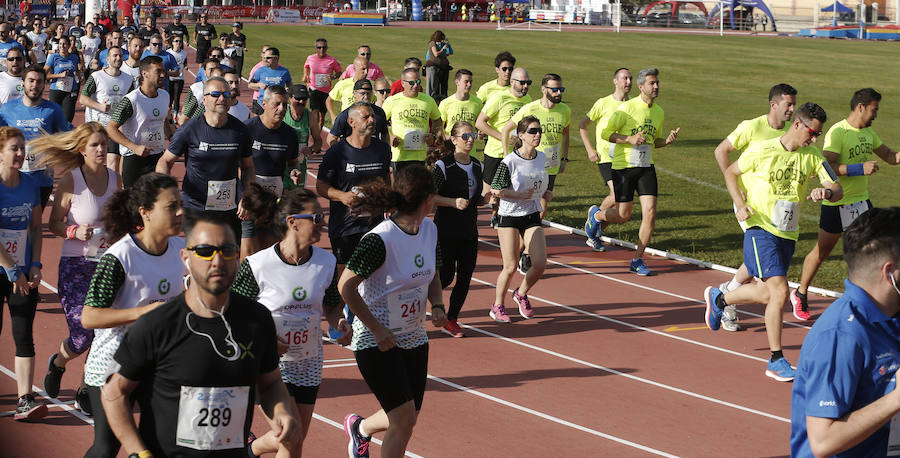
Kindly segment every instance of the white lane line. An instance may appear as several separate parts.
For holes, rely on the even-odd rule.
[[[356,359],[354,358],[340,358],[338,359],[328,359],[323,361],[324,363],[343,362],[352,361],[356,361]]]
[[[331,368],[348,367],[356,366],[358,364],[354,362],[351,363],[335,364],[327,365],[323,365],[323,369]]]
[[[58,399],[49,397],[46,392],[33,385],[31,388],[36,394],[48,400],[51,404],[47,407],[59,407],[93,427],[94,421],[76,409],[65,403],[58,400]],[[15,373],[4,366],[0,364],[0,371],[15,381],[16,377]]]
[[[343,431],[344,427],[342,423],[330,419],[326,417],[320,415],[316,413],[313,413],[313,418],[314,418],[325,423]],[[412,458],[424,458],[422,456],[406,450],[405,455]],[[382,441],[374,437],[373,436],[372,441],[380,446],[382,445]]]
[[[671,457],[677,456],[611,435],[567,421],[551,415],[507,401],[455,383],[429,374],[427,378],[459,390],[482,398],[550,421],[565,426],[593,435],[660,456]]]

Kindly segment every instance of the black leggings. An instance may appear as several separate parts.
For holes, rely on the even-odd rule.
[[[73,92],[62,91],[53,89],[54,90],[50,90],[49,99],[62,107],[65,116],[70,123],[74,119],[75,103],[76,98]]]
[[[35,357],[33,333],[33,324],[39,296],[37,288],[31,289],[27,295],[12,294],[12,285],[4,274],[0,279],[0,331],[2,331],[2,310],[4,302],[8,302],[12,324],[12,330],[15,347],[15,357]]]
[[[170,107],[173,107],[173,113],[180,113],[181,93],[183,92],[184,84],[184,79],[180,80],[170,79],[169,82],[168,90],[170,97]]]
[[[119,452],[121,445],[109,426],[108,420],[102,405],[101,396],[101,387],[87,386],[87,390],[92,410],[94,425],[94,441],[92,447],[85,453],[85,458],[114,458]],[[132,408],[134,403],[134,398],[129,399]]]
[[[451,293],[449,302],[448,319],[456,320],[466,299],[469,289],[472,276],[476,265],[478,239],[463,239],[441,238],[440,244],[442,264],[439,270],[442,289],[446,288],[456,276],[456,281]]]

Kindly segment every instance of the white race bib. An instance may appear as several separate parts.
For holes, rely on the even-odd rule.
[[[401,335],[411,333],[424,325],[425,313],[425,308],[427,297],[427,285],[404,291],[391,293],[388,297],[389,321],[389,329],[396,335]]]
[[[25,256],[27,240],[27,230],[25,229],[20,230],[0,229],[0,242],[3,248],[6,252],[14,261],[17,266],[25,266]]]
[[[313,315],[300,315],[296,316],[272,313],[272,316],[276,326],[278,337],[287,341],[289,345],[289,349],[281,358],[282,361],[301,361],[318,356],[318,345],[320,345],[321,339],[319,335],[321,328],[318,321],[312,322]]]
[[[71,92],[74,85],[74,78],[70,76],[66,76],[61,78],[56,79],[57,90],[67,92]]]
[[[630,151],[629,164],[630,167],[649,167],[650,164],[652,145],[648,144],[641,144],[643,145],[632,146]]]
[[[180,397],[177,422],[176,445],[197,450],[215,450],[241,448],[246,447],[244,435],[244,426],[249,399],[249,386],[219,387],[194,387],[182,386]]]
[[[792,232],[798,230],[799,212],[800,203],[796,202],[786,201],[778,199],[773,207],[772,213],[770,217],[772,223],[778,229],[785,232]]]
[[[316,88],[324,88],[329,86],[330,80],[330,75],[326,74],[315,74],[315,83],[314,83]]]
[[[853,203],[838,206],[843,230],[847,230],[851,223],[857,219],[862,214],[869,210],[867,201],[864,200]]]
[[[408,151],[418,151],[425,150],[425,132],[420,129],[406,129],[404,133],[403,144],[403,148]]]
[[[86,259],[93,262],[98,262],[108,248],[111,246],[112,242],[108,239],[108,235],[103,228],[98,227],[93,229],[93,233],[91,239],[87,241],[87,252],[85,256]]]
[[[165,148],[165,141],[162,126],[152,126],[142,131],[139,143],[146,146],[147,155],[151,155],[161,153]]]
[[[264,176],[256,175],[256,182],[265,189],[269,191],[274,193],[277,197],[281,197],[283,190],[283,178],[274,176]]]
[[[217,210],[221,211],[234,209],[237,206],[235,202],[236,195],[236,179],[221,181],[208,181],[207,198],[205,208],[207,210]]]
[[[554,145],[543,150],[548,159],[547,160],[545,168],[549,170],[560,166],[559,145]]]
[[[25,172],[32,172],[40,170],[45,170],[46,166],[39,165],[40,156],[31,151],[30,145],[26,143],[25,149],[26,151],[26,156],[20,171]]]

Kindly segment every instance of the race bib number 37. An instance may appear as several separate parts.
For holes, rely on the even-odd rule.
[[[197,450],[216,450],[240,448],[245,447],[243,432],[249,398],[249,386],[221,387],[197,387],[181,386],[176,435],[176,445]]]

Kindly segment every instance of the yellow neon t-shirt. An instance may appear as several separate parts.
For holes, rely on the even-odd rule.
[[[391,133],[396,137],[401,138],[400,147],[392,147],[392,161],[425,161],[427,147],[425,143],[425,136],[430,130],[430,120],[440,119],[440,112],[433,98],[422,92],[418,92],[415,97],[408,97],[400,93],[387,98],[382,107],[386,115],[386,119],[391,122]]]
[[[486,114],[488,118],[488,124],[499,132],[523,105],[532,101],[532,98],[528,95],[521,97],[516,97],[507,90],[492,95],[485,103],[482,112]],[[503,153],[502,146],[499,140],[493,137],[489,137],[484,150],[484,155],[496,158],[503,158]]]
[[[483,106],[482,100],[476,96],[470,94],[468,99],[464,101],[457,99],[455,95],[451,95],[444,99],[439,105],[439,109],[443,123],[445,124],[444,131],[450,137],[454,123],[461,121],[467,121],[475,130],[475,122]],[[479,161],[483,159],[483,153],[479,152],[473,147],[471,155],[479,159]]]
[[[340,103],[341,107],[339,111],[343,111],[350,107],[354,102],[353,89],[355,82],[352,78],[347,78],[337,82],[329,93],[329,97],[335,101]],[[370,99],[370,104],[376,100],[373,95]]]
[[[769,139],[782,136],[790,128],[790,123],[786,123],[782,129],[775,129],[770,126],[768,122],[767,115],[763,115],[756,118],[742,121],[728,136],[727,138],[734,148],[739,151],[744,151],[750,144]]]
[[[844,119],[832,126],[826,134],[823,150],[839,154],[839,163],[845,165],[861,163],[871,161],[875,150],[883,144],[877,133],[870,126],[859,129],[852,126]],[[865,175],[852,177],[844,175],[837,177],[843,189],[844,195],[840,201],[832,203],[833,202],[823,201],[823,205],[834,206],[845,205],[869,199],[868,184],[869,177]]]
[[[656,103],[649,107],[640,97],[636,97],[622,103],[612,114],[609,118],[606,126],[601,133],[601,137],[608,140],[612,133],[629,136],[642,131],[646,141],[643,145],[635,146],[625,143],[615,144],[612,166],[615,170],[637,167],[648,167],[653,164],[652,153],[655,139],[659,137],[663,125],[664,115],[663,109]]]
[[[596,151],[600,159],[597,163],[611,163],[614,152],[614,144],[612,144],[602,137],[602,132],[605,127],[610,116],[624,101],[618,101],[611,95],[598,99],[591,108],[586,115],[590,120],[596,124],[595,134],[596,140]]]
[[[739,183],[747,199],[747,203],[754,213],[745,221],[748,227],[757,226],[779,237],[797,241],[799,234],[799,213],[801,204],[806,200],[809,178],[816,175],[821,183],[834,182],[836,178],[824,158],[816,147],[812,145],[790,152],[783,147],[779,137],[751,144],[737,160],[742,174],[739,178]]]
[[[484,102],[491,98],[490,97],[496,93],[509,90],[510,86],[501,86],[498,84],[496,78],[485,83],[479,87],[475,94],[478,98]]]
[[[564,103],[556,104],[551,110],[541,106],[541,100],[537,100],[522,106],[510,120],[517,123],[526,116],[534,116],[540,121],[543,131],[538,149],[547,156],[546,168],[549,175],[556,175],[559,171],[561,154],[560,150],[563,130],[570,125],[571,109]]]

